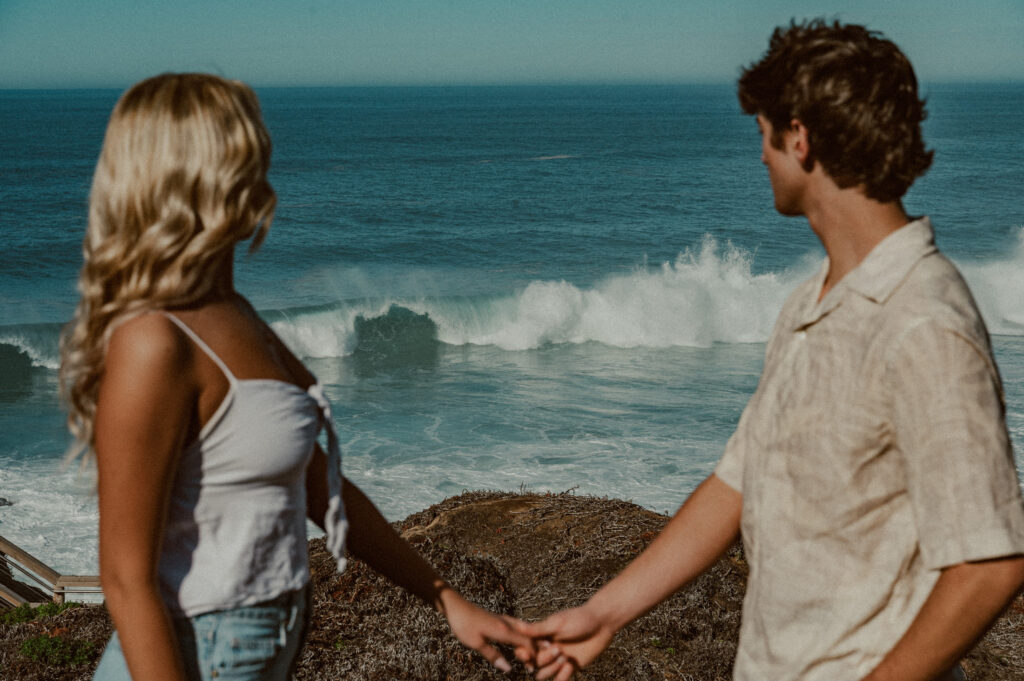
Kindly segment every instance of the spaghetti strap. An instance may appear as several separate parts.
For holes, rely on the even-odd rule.
[[[230,383],[234,384],[237,380],[233,374],[219,357],[191,328],[175,315],[165,310],[158,310],[158,312],[168,318],[180,328],[222,371]]]

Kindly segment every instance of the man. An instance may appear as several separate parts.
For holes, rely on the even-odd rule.
[[[820,273],[799,287],[786,302],[767,347],[764,373],[716,470],[695,491],[645,552],[582,606],[523,628],[526,633],[554,642],[538,656],[538,677],[564,679],[597,657],[620,627],[647,611],[716,561],[741,529],[750,570],[734,674],[735,680],[926,680],[963,678],[957,663],[1024,584],[1024,510],[1005,424],[1002,390],[984,325],[962,278],[935,247],[928,218],[909,219],[899,199],[932,161],[921,140],[920,123],[925,116],[911,65],[895,45],[863,27],[814,21],[775,30],[765,57],[745,70],[738,84],[743,111],[756,117],[777,211],[806,218],[828,253]]]

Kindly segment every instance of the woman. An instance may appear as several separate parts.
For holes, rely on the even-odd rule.
[[[294,664],[308,617],[308,560],[305,531],[306,514],[327,531],[328,545],[343,569],[346,534],[350,552],[443,612],[457,638],[503,670],[509,666],[488,640],[513,644],[524,659],[531,654],[529,641],[503,620],[467,602],[397,535],[362,492],[343,477],[329,411],[316,380],[233,288],[234,245],[251,237],[253,250],[260,244],[270,223],[277,198],[266,179],[271,147],[255,95],[246,85],[203,74],[169,74],[142,81],[124,94],[113,111],[93,181],[77,311],[62,340],[62,388],[69,403],[71,432],[97,463],[100,522],[100,571],[107,604],[116,628],[94,678],[164,680],[225,678],[283,679]],[[316,442],[321,428],[327,431],[327,453]]]

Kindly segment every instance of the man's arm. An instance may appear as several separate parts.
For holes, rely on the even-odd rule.
[[[944,569],[934,588],[907,632],[865,681],[927,681],[953,666],[968,651],[1012,600],[1024,582],[1024,555],[1000,559],[959,564]]]
[[[972,338],[937,315],[911,327],[894,348],[889,373],[893,395],[892,418],[906,472],[908,495],[914,512],[919,546],[925,564],[943,571],[912,624],[869,678],[873,681],[888,679],[929,679],[951,667],[978,640],[1019,589],[1024,576],[1024,519],[1012,448],[1004,420],[1005,408],[999,378],[984,339]]]
[[[644,614],[713,564],[733,543],[739,531],[742,506],[742,495],[712,474],[696,489],[649,547],[616,577],[602,588],[583,606],[557,613],[539,623],[520,625],[521,630],[533,637],[550,640],[554,645],[539,653],[537,679],[555,678],[559,681],[566,681],[576,670],[589,664],[608,646],[615,633],[629,622]]]

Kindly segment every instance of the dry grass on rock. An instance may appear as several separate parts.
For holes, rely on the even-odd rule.
[[[395,527],[472,601],[497,612],[532,619],[581,603],[643,550],[664,524],[667,518],[622,501],[563,495],[525,495],[498,493],[467,493],[413,515]],[[356,560],[343,575],[336,575],[321,541],[311,543],[317,609],[313,624],[314,633],[301,661],[299,679],[347,678],[356,681],[381,681],[385,679],[498,679],[509,678],[487,667],[479,657],[462,649],[451,637],[443,620],[422,604],[381,579]],[[746,567],[737,547],[713,571],[620,633],[604,656],[577,676],[581,679],[698,679],[710,681],[729,678],[737,633]],[[517,663],[511,679],[530,678]]]
[[[581,603],[641,552],[665,524],[668,518],[620,500],[573,496],[473,492],[445,500],[394,525],[466,597],[493,611],[533,620]],[[428,607],[353,559],[345,573],[338,575],[321,539],[310,542],[314,611],[307,644],[300,657],[298,678],[303,681],[465,681],[530,678],[518,663],[507,677],[453,639],[444,620]],[[576,678],[591,681],[724,681],[730,677],[738,632],[747,567],[738,544],[704,576],[620,632],[604,655]],[[73,668],[56,668],[29,662],[17,652],[21,641],[45,631],[97,643],[97,651],[110,633],[109,617],[101,606],[72,609],[44,621],[0,626],[0,680],[86,681],[96,662]],[[1024,681],[1024,599],[1022,595],[963,663],[971,681]]]

